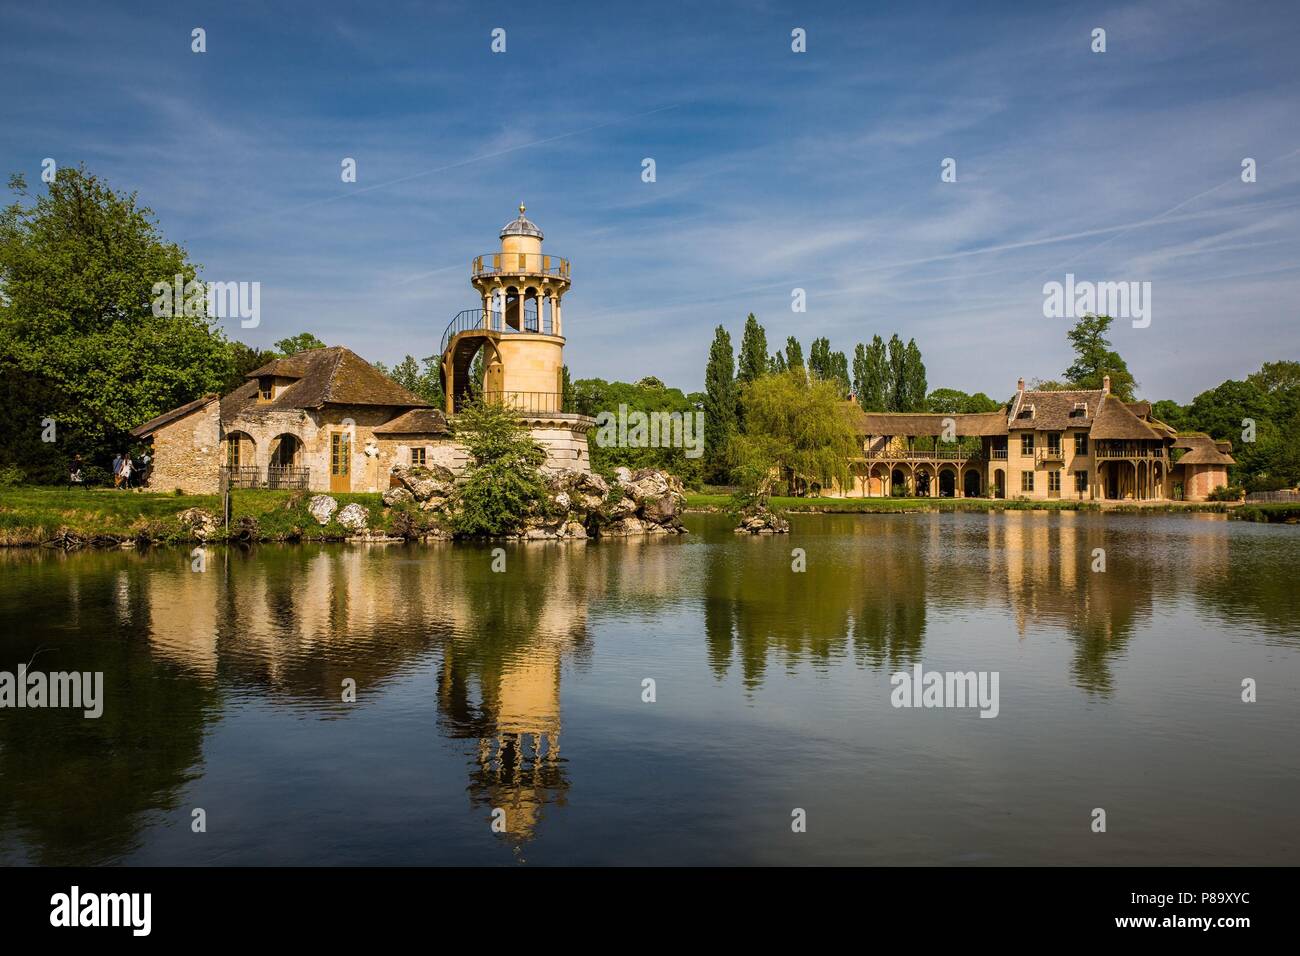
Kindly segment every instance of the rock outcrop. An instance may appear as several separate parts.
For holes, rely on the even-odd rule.
[[[775,513],[764,507],[745,509],[741,514],[740,523],[735,530],[736,533],[765,534],[782,534],[789,533],[790,527],[789,522]]]
[[[563,540],[605,536],[686,533],[679,520],[686,501],[681,482],[670,474],[653,469],[630,470],[618,468],[613,486],[598,474],[566,469],[543,474],[547,494],[523,520],[515,537],[525,540]],[[386,507],[414,501],[421,510],[446,513],[450,517],[457,480],[449,470],[439,467],[406,469],[400,466],[392,470],[392,487],[382,496]]]
[[[219,525],[217,517],[207,510],[199,508],[189,508],[177,515],[177,519],[184,534],[190,539],[205,542],[211,539],[217,532]]]
[[[339,511],[336,517],[336,521],[345,528],[355,531],[363,530],[369,527],[369,515],[367,510],[363,505],[354,502],[347,505]]]
[[[308,511],[317,522],[323,526],[327,524],[334,513],[338,508],[337,500],[327,495],[319,494],[312,497],[308,504]]]

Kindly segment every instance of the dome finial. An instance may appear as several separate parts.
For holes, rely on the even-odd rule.
[[[524,214],[526,209],[525,204],[521,201],[518,208],[521,218]]]

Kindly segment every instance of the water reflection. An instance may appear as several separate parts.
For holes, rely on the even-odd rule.
[[[496,807],[506,810],[501,840],[516,848],[538,837],[549,808],[565,806],[579,780],[561,750],[562,684],[581,677],[612,640],[652,640],[668,625],[687,628],[716,687],[734,671],[751,698],[773,683],[793,688],[786,700],[821,692],[800,668],[824,675],[840,667],[878,675],[925,661],[928,643],[940,642],[945,658],[964,664],[967,654],[1005,655],[1018,645],[1059,636],[1069,643],[1069,681],[1084,697],[1106,702],[1123,682],[1126,654],[1164,618],[1177,613],[1179,626],[1295,646],[1296,598],[1289,573],[1298,552],[1294,532],[1211,521],[1011,512],[1001,515],[910,515],[798,518],[790,539],[735,536],[725,518],[695,516],[687,539],[528,545],[508,548],[506,573],[493,573],[490,549],[447,545],[212,550],[205,573],[192,573],[186,552],[0,553],[0,668],[35,659],[45,670],[103,670],[107,695],[104,716],[95,722],[64,711],[0,711],[0,861],[54,864],[106,862],[127,857],[176,809],[187,785],[204,775],[204,738],[219,722],[253,706],[326,726],[395,699],[437,730],[425,746],[451,740],[462,756],[466,801],[460,812],[486,821]],[[792,571],[792,548],[804,549],[808,571]],[[341,699],[348,678],[359,688],[355,705]]]

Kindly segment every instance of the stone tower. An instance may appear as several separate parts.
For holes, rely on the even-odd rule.
[[[440,372],[448,417],[456,414],[479,388],[484,399],[513,408],[548,452],[547,468],[590,469],[586,434],[595,422],[587,417],[563,411],[563,346],[562,299],[572,285],[568,260],[542,252],[543,232],[525,216],[525,205],[519,204],[519,215],[500,230],[500,249],[473,258],[470,281],[479,294],[482,304],[460,312],[452,319],[442,337]],[[472,362],[481,352],[483,381],[471,384]]]

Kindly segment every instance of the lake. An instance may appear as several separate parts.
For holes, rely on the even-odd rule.
[[[10,549],[0,553],[0,670],[103,671],[103,716],[53,709],[0,709],[0,862],[8,864],[1300,864],[1300,640],[1296,570],[1300,529],[1198,516],[1009,512],[989,514],[793,515],[791,536],[737,537],[725,515],[687,515],[688,536],[590,542],[483,545],[334,545],[209,549],[202,572],[186,550],[61,553]],[[893,707],[892,674],[927,671],[997,674],[998,715],[986,720],[975,707]],[[1257,681],[1257,701],[1242,702],[1245,679]],[[1094,832],[1095,809],[1105,810],[1106,832]]]

